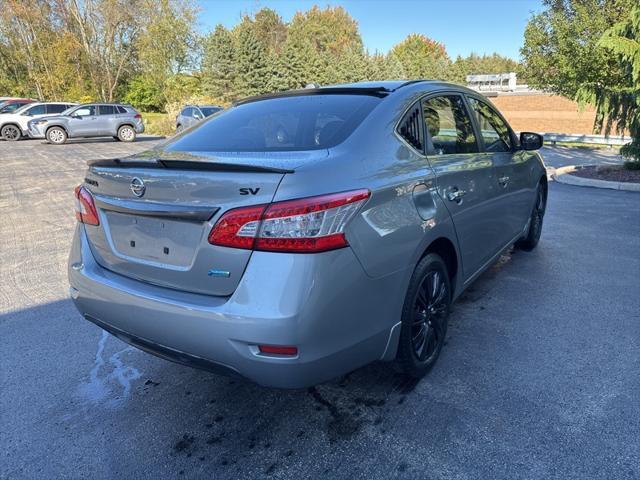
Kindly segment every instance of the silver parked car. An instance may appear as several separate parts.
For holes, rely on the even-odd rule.
[[[261,384],[280,387],[303,387],[323,382],[377,360],[396,361],[408,375],[419,378],[433,367],[444,343],[450,304],[512,244],[527,251],[535,247],[540,236],[547,197],[546,171],[539,153],[543,137],[533,133],[515,134],[504,119],[482,95],[463,87],[432,81],[364,83],[287,92],[244,100],[155,150],[124,159],[94,161],[76,192],[78,223],[69,260],[70,295],[84,317],[127,342],[160,357],[214,371],[241,375]]]
[[[222,107],[214,105],[188,105],[182,109],[176,118],[176,131],[179,132],[192,126],[219,111],[223,110]]]
[[[29,136],[33,138],[45,138],[51,144],[64,144],[68,138],[99,137],[110,136],[119,141],[130,142],[134,141],[137,134],[144,132],[144,126],[141,114],[128,104],[85,104],[65,111],[59,116],[38,119],[28,122],[28,128]]]
[[[55,116],[60,114],[76,104],[68,102],[31,102],[13,111],[0,114],[0,135],[4,140],[11,141],[17,141],[28,134],[28,125],[30,121],[47,117]]]

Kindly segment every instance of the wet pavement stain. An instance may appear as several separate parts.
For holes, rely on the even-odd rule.
[[[184,452],[192,447],[195,441],[195,437],[188,434],[184,434],[180,440],[178,440],[174,446],[174,451],[178,453]]]

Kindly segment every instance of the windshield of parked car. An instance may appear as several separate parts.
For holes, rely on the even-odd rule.
[[[342,142],[353,132],[380,101],[380,97],[364,94],[310,94],[273,98],[253,101],[230,108],[202,123],[201,126],[178,137],[167,146],[168,151],[199,152],[290,151],[301,151],[331,148]]]
[[[200,109],[206,118],[221,110],[223,109],[219,107],[200,107]]]

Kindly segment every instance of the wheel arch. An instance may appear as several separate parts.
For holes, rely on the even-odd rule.
[[[52,125],[48,125],[46,129],[45,130],[45,138],[51,128],[56,128],[54,127],[61,128],[69,137],[69,132],[65,126],[61,124],[54,124]]]
[[[431,253],[434,253],[440,256],[443,260],[445,264],[449,275],[450,283],[455,292],[460,271],[460,264],[458,256],[458,252],[453,241],[444,236],[440,236],[432,241],[425,249],[420,259]]]

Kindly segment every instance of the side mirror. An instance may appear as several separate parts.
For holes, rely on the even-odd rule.
[[[543,136],[539,134],[531,132],[520,132],[520,144],[523,150],[531,151],[540,149],[543,145]]]

